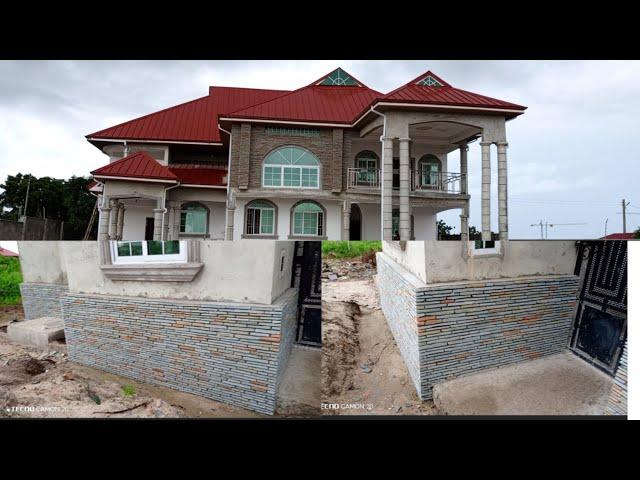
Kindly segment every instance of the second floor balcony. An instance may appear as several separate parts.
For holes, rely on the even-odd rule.
[[[453,194],[463,194],[464,174],[452,172],[424,171],[412,171],[410,189],[412,193],[429,192],[439,192]],[[347,189],[361,191],[374,190],[379,191],[382,183],[382,177],[380,169],[352,168],[348,168],[347,181]],[[394,169],[393,178],[393,186],[394,190],[398,190],[400,186],[399,172]]]

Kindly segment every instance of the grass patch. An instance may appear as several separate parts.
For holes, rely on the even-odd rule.
[[[322,252],[323,256],[338,258],[352,258],[362,256],[364,253],[382,251],[382,246],[381,241],[322,241]]]
[[[135,387],[132,385],[125,385],[121,387],[122,389],[123,394],[125,397],[129,397],[135,395],[136,391]]]
[[[0,256],[0,305],[15,305],[21,303],[21,295],[19,285],[22,281],[22,277],[19,260],[17,257],[4,257]]]

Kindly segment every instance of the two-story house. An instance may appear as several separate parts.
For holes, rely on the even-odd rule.
[[[455,88],[430,71],[386,94],[373,90],[340,68],[295,91],[211,87],[207,96],[90,134],[86,138],[110,157],[110,163],[92,172],[95,182],[90,189],[99,196],[99,239],[172,239],[194,237],[231,240],[242,238],[300,239],[401,239],[432,240],[437,238],[436,214],[449,209],[461,209],[461,232],[468,231],[469,195],[467,173],[467,144],[481,138],[482,158],[482,239],[491,240],[491,144],[497,144],[499,222],[500,238],[507,238],[507,214],[506,121],[524,113],[525,107]],[[460,165],[450,165],[447,154],[460,149]]]

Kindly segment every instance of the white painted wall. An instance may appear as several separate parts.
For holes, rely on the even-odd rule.
[[[401,265],[427,283],[436,283],[504,278],[512,278],[524,276],[567,275],[573,274],[577,254],[574,241],[522,240],[510,240],[504,256],[470,257],[465,260],[461,253],[461,245],[459,241],[440,241],[408,242],[405,251],[401,248],[399,242],[383,242],[383,250]]]
[[[415,240],[437,240],[437,215],[435,210],[427,207],[415,207],[410,210],[414,218],[414,230]]]
[[[362,240],[379,240],[381,237],[381,212],[379,204],[369,204],[359,203],[358,205],[362,213]]]
[[[144,240],[146,218],[149,217],[154,218],[153,206],[135,205],[126,205],[123,227],[123,240]]]
[[[335,202],[319,201],[315,200],[325,208],[326,212],[326,235],[329,240],[340,240],[341,236],[342,222],[342,202]],[[291,210],[294,204],[298,203],[301,199],[270,199],[278,208],[277,217],[277,234],[279,240],[289,240],[290,228]],[[244,232],[245,222],[245,206],[253,199],[237,199],[234,217],[234,239],[241,239]]]
[[[42,283],[63,284],[67,284],[67,271],[64,253],[60,245],[64,242],[55,241],[18,241],[18,247],[20,255],[20,264],[24,283]],[[80,243],[78,242],[68,242],[71,243]]]

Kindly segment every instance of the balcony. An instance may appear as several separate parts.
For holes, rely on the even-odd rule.
[[[421,172],[413,171],[411,174],[411,193],[430,192],[437,192],[455,194],[461,194],[463,185],[464,175],[459,173],[447,172],[429,172],[425,171]],[[377,169],[353,168],[348,168],[347,190],[379,190],[381,185],[381,171]],[[399,190],[399,174],[394,171],[393,180],[393,186],[394,190]]]
[[[378,169],[354,168],[348,168],[347,189],[379,189],[381,184],[381,171]]]
[[[454,194],[459,194],[463,193],[462,189],[464,177],[462,173],[444,172],[430,172],[426,171],[420,172],[416,171],[412,172],[411,187],[411,191],[420,192],[435,191]]]

